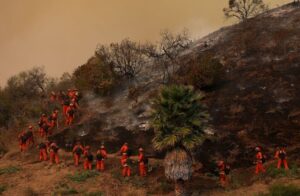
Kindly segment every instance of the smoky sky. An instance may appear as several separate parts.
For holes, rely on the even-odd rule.
[[[72,72],[76,67],[85,63],[93,54],[98,43],[107,44],[107,43],[119,41],[125,38],[129,38],[136,41],[158,41],[160,31],[167,29],[174,32],[187,28],[194,39],[200,38],[205,35],[221,27],[236,22],[233,20],[226,20],[223,14],[222,10],[227,4],[228,0],[0,0],[0,85],[3,86],[9,77],[21,71],[29,69],[36,66],[43,66],[48,74],[52,76],[58,77],[64,72]],[[291,1],[292,0],[267,0],[271,7],[275,7]]]

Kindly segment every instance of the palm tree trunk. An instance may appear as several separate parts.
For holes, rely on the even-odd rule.
[[[187,193],[185,189],[184,182],[183,180],[179,180],[175,181],[175,196],[187,196]]]

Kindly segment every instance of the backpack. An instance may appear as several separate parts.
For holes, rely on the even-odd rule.
[[[27,139],[26,135],[22,135],[20,139],[21,139],[21,143],[23,144],[26,143]]]
[[[263,155],[261,160],[263,164],[264,163],[266,162],[266,157],[267,156]]]
[[[72,116],[74,115],[75,111],[74,109],[70,109],[68,112],[69,115]]]
[[[281,151],[279,153],[279,157],[282,161],[283,160],[287,157],[286,156],[285,152]]]
[[[39,149],[46,149],[46,144],[44,143],[40,143],[39,145]]]
[[[51,148],[56,154],[58,152],[59,148],[55,146],[52,146]]]
[[[63,105],[69,106],[70,104],[70,100],[67,98],[65,98],[63,103],[65,104]]]
[[[96,155],[96,159],[99,161],[101,161],[103,159],[103,155],[102,157],[101,153],[99,153]]]
[[[127,152],[126,152],[128,157],[129,157],[133,154],[131,149],[128,149]]]
[[[230,166],[229,165],[225,165],[225,167],[224,171],[226,175],[230,175],[229,174],[231,170]]]
[[[92,154],[88,154],[87,157],[88,161],[92,162],[94,158]]]
[[[77,155],[81,155],[83,152],[83,150],[79,147],[78,146],[75,150],[75,152]]]
[[[143,160],[143,163],[147,165],[149,162],[149,161],[148,157],[144,156],[142,162]]]

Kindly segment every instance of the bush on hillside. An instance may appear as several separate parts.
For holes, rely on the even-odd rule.
[[[92,64],[88,63],[77,68],[73,74],[74,82],[77,88],[81,90],[90,91],[90,90],[100,95],[105,95],[110,94],[110,93],[117,82],[117,78],[114,72],[109,65],[108,65],[101,61],[99,61],[95,64]]]
[[[198,56],[198,57],[188,61],[185,65],[181,67],[175,76],[175,82],[186,85],[192,85],[196,87],[197,88],[202,89],[211,87],[217,84],[220,80],[222,76],[223,72],[223,67],[221,63],[211,55],[207,54],[208,55],[204,55]]]

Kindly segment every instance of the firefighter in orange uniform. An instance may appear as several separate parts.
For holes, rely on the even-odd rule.
[[[122,173],[123,177],[130,177],[131,173],[131,169],[128,163],[129,160],[128,159],[127,153],[122,153],[121,163],[122,167]]]
[[[39,160],[42,161],[47,161],[48,159],[47,147],[46,143],[42,142],[38,145],[39,153]]]
[[[128,151],[129,147],[128,149],[128,144],[126,141],[121,148],[120,150],[120,154],[123,155],[123,153],[126,153],[127,155]]]
[[[75,114],[75,109],[73,104],[69,104],[71,105],[67,108],[66,112],[67,116],[66,123],[64,124],[68,125],[71,125],[73,122]]]
[[[140,176],[146,176],[146,163],[147,165],[146,157],[145,157],[143,148],[139,148],[139,154],[138,158],[139,166],[139,172]]]
[[[96,167],[98,171],[104,171],[105,167],[104,163],[104,159],[107,158],[107,152],[104,146],[105,145],[101,145],[100,149],[97,151],[97,155],[96,156],[97,160]]]
[[[75,166],[78,166],[79,164],[81,155],[84,153],[84,149],[80,142],[78,141],[76,145],[75,145],[73,149],[74,161]]]
[[[265,168],[264,168],[263,164],[265,160],[265,159],[261,151],[261,147],[257,147],[255,148],[256,154],[256,164],[255,173],[258,174],[261,172],[263,173],[265,172]]]
[[[27,143],[26,132],[23,130],[19,133],[18,138],[20,151],[22,152],[26,151],[27,147]]]
[[[288,170],[289,168],[288,166],[286,153],[285,148],[286,147],[282,146],[276,151],[275,156],[275,158],[278,159],[277,166],[277,167],[279,170],[282,166],[283,163],[285,169]]]
[[[92,166],[93,158],[94,158],[91,152],[90,151],[90,146],[86,146],[84,150],[84,158],[85,156],[84,165],[84,170],[92,170]]]
[[[57,144],[54,142],[53,141],[50,145],[49,149],[50,153],[50,161],[52,165],[54,163],[59,164],[59,159],[58,152],[59,148]]]

